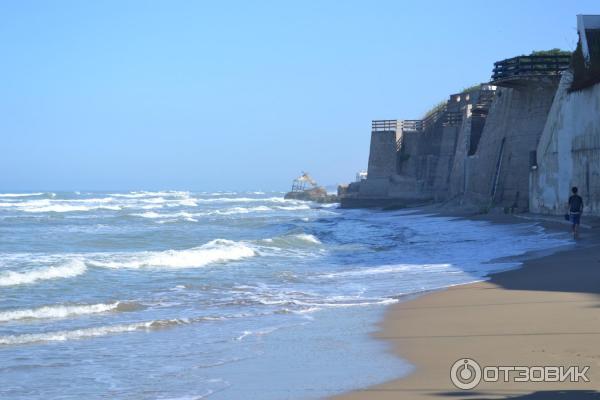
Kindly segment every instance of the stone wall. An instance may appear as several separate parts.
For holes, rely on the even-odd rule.
[[[572,78],[571,72],[564,72],[537,149],[537,169],[533,169],[530,174],[531,183],[530,206],[531,211],[539,213],[563,214],[572,186],[577,186],[585,204],[584,212],[587,214],[600,215],[600,83],[586,89],[570,93],[568,91]]]

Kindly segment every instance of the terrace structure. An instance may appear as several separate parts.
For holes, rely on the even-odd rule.
[[[542,52],[535,52],[527,56],[519,56],[495,62],[493,72],[490,83],[497,86],[510,87],[522,87],[541,80],[558,82],[560,79],[561,72],[569,68],[571,59],[571,54],[553,54],[548,52],[548,54],[541,54]]]
[[[498,87],[493,102],[485,119],[485,125],[478,138],[473,135],[469,151],[470,157],[466,163],[464,191],[471,200],[487,208],[500,206],[510,210],[519,211],[528,209],[529,183],[529,171],[531,164],[535,163],[535,153],[556,91],[563,72],[569,68],[571,60],[571,53],[554,49],[549,51],[535,52],[527,56],[519,56],[499,61],[494,64],[490,84]]]

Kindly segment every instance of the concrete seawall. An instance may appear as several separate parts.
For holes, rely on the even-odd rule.
[[[500,88],[492,104],[475,154],[467,158],[465,174],[466,185],[464,195],[473,201],[484,205],[504,207],[513,207],[520,210],[526,209],[528,204],[529,168],[531,152],[536,150],[557,86],[556,80],[532,80],[529,84],[515,88]]]
[[[367,179],[350,185],[341,200],[342,206],[407,206],[429,202],[444,202],[449,206],[478,211],[501,208],[508,212],[531,211],[537,213],[559,214],[564,212],[571,186],[577,186],[585,202],[584,213],[600,215],[600,15],[579,15],[578,20],[579,43],[574,53],[555,49],[516,56],[495,62],[489,84],[476,85],[450,96],[447,101],[435,107],[421,120],[385,120],[373,122]],[[394,127],[379,133],[375,127]]]
[[[529,206],[530,210],[537,213],[561,214],[565,212],[565,208],[572,186],[578,186],[584,201],[586,214],[600,215],[600,83],[580,91],[569,93],[568,89],[573,78],[571,72],[564,72],[554,100],[537,149],[537,168],[531,171],[531,192]]]

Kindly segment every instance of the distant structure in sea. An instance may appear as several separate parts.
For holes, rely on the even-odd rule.
[[[600,215],[600,15],[577,15],[579,42],[574,53],[555,49],[518,56],[495,62],[490,83],[479,84],[452,95],[444,102],[435,107],[420,120],[372,120],[371,139],[367,177],[339,188],[342,207],[399,207],[434,202],[447,202],[454,206],[484,211],[498,206],[510,212],[528,211],[558,214],[563,213],[570,186],[578,186],[586,204],[586,212]]]
[[[338,200],[337,196],[328,194],[326,189],[318,184],[307,172],[303,172],[300,176],[293,180],[291,191],[285,194],[284,198],[287,199],[313,201],[323,203],[330,203],[337,202]]]

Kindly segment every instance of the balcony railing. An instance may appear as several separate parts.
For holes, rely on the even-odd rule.
[[[401,125],[402,131],[421,131],[423,128],[423,121],[421,120],[401,120],[402,124]]]
[[[372,131],[375,132],[392,131],[396,131],[400,130],[402,125],[402,121],[400,120],[373,120],[372,123]]]
[[[532,55],[530,56],[521,56],[503,60],[495,63],[492,76],[492,82],[505,81],[515,79],[545,76],[557,76],[564,70],[570,67],[571,56],[567,55]]]

